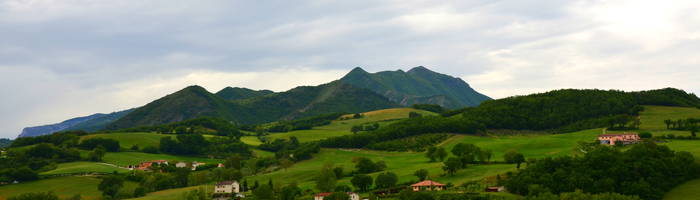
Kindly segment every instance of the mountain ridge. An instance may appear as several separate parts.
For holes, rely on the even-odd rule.
[[[339,80],[357,87],[366,88],[383,95],[393,101],[399,103],[404,106],[409,106],[413,104],[436,104],[450,108],[455,108],[479,105],[482,101],[491,100],[491,98],[478,92],[462,79],[439,73],[432,71],[422,65],[411,69],[406,72],[402,70],[390,71],[382,71],[374,73],[369,73],[360,67],[356,67]]]

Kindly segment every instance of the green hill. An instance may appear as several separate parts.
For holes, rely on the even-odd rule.
[[[230,100],[237,100],[246,99],[271,94],[275,92],[273,92],[269,90],[258,90],[260,91],[252,90],[247,88],[231,87],[226,87],[215,94],[225,99]]]
[[[269,94],[250,98],[229,101],[219,96],[210,93],[200,86],[191,86],[162,98],[137,109],[108,126],[112,129],[120,129],[141,126],[150,126],[170,123],[207,116],[225,119],[234,122],[244,124],[251,124],[264,123],[281,120],[287,120],[329,113],[355,113],[399,106],[384,97],[366,89],[357,88],[337,81],[317,86],[304,86],[295,88],[285,92]]]
[[[460,79],[431,71],[424,67],[420,66],[412,69],[407,72],[401,70],[395,71],[385,71],[374,73],[369,73],[358,67],[339,80],[357,87],[366,88],[383,95],[393,101],[405,106],[409,106],[415,104],[435,104],[450,108],[459,108],[469,106],[476,106],[490,98],[472,89],[467,83]]]
[[[148,126],[164,124],[186,120],[204,116],[213,117],[217,117],[227,119],[233,119],[237,110],[228,102],[220,97],[210,93],[205,89],[199,86],[191,86],[157,100],[135,110],[109,125],[108,129],[117,129],[128,128],[138,126]]]

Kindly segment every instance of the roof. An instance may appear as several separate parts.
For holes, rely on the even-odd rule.
[[[445,186],[445,184],[444,184],[430,180],[426,180],[412,185],[410,186]]]
[[[224,182],[219,182],[216,184],[217,186],[220,185],[231,185],[235,183],[239,183],[236,181],[222,181]]]

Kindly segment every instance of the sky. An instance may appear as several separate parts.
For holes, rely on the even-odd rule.
[[[140,106],[190,85],[201,85],[212,93],[229,86],[282,91],[303,85],[317,85],[337,79],[357,66],[371,72],[403,69],[424,66],[434,71],[462,78],[478,91],[495,99],[565,88],[619,89],[629,91],[674,87],[698,94],[700,89],[700,0],[659,1],[655,0],[525,0],[509,1],[487,0],[430,1],[395,0],[373,1],[257,1],[215,0],[191,1],[169,0],[0,0],[0,137],[15,138],[23,127],[55,123],[74,117],[117,111]]]

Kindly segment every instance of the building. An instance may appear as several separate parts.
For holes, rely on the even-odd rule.
[[[214,194],[228,194],[232,195],[235,193],[240,193],[240,184],[237,182],[239,181],[224,181],[222,182],[218,182],[215,186]]]
[[[154,165],[152,164],[163,165],[168,165],[168,161],[164,160],[151,160],[153,161],[148,161],[140,163],[138,167],[136,167],[136,169],[146,171],[146,170],[150,170],[150,167]],[[132,170],[134,166],[131,165],[129,166]]]
[[[187,163],[183,162],[178,162],[174,165],[178,168],[182,168],[187,167]]]
[[[435,190],[436,191],[440,191],[444,190],[446,185],[441,183],[429,180],[427,180],[411,185],[413,191],[431,191]]]
[[[487,192],[501,192],[505,190],[506,189],[502,186],[491,186],[493,187],[488,187],[484,190]]]
[[[324,192],[326,193],[321,193],[317,194],[314,196],[314,200],[323,200],[325,197],[330,195],[334,193],[328,192]],[[347,192],[349,199],[347,200],[360,200],[359,194],[352,192]]]
[[[598,141],[599,139],[600,144],[614,145],[618,143],[622,143],[624,145],[630,144],[634,144],[638,143],[641,139],[638,134],[634,133],[624,133],[620,134],[603,134],[598,136]]]

